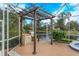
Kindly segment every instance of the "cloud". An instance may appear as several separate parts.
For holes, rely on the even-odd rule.
[[[0,9],[3,9],[3,3],[0,3]]]
[[[76,17],[70,17],[71,20],[76,21],[79,23],[79,16],[77,16],[75,15],[79,15],[79,6],[78,6],[74,8],[75,10],[71,12],[72,16],[74,16]],[[72,4],[74,6],[78,4]]]
[[[70,5],[74,6],[78,4],[79,3],[71,3],[68,5]]]
[[[23,3],[22,3],[18,5],[20,6],[18,7],[25,8],[25,4]]]
[[[42,20],[41,22],[50,24],[50,19],[45,19],[47,20]]]

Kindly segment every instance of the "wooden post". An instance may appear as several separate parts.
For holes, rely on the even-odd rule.
[[[33,47],[33,54],[36,54],[36,9],[34,12],[34,36]]]
[[[51,31],[53,28],[52,29],[53,25],[53,19],[49,19],[51,20],[51,28],[50,33]],[[52,36],[53,36],[51,32],[51,44],[50,42],[51,46],[53,43],[53,37]]]
[[[39,25],[40,20],[37,20],[37,27],[38,25],[37,30],[38,32],[37,33],[39,34]],[[41,41],[39,39],[39,35],[38,35],[37,34],[38,42]]]
[[[20,46],[22,46],[22,16],[20,16],[20,35],[21,33],[20,38]]]

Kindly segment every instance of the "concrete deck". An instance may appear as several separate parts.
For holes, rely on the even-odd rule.
[[[50,45],[50,44],[46,42],[47,43],[37,42],[37,54],[35,56],[79,56],[79,52],[77,51],[75,51],[68,46],[68,44],[62,43],[60,43],[54,42],[53,45]],[[34,56],[32,53],[33,51],[33,43],[30,43],[32,44],[28,44],[20,47],[18,47],[14,50],[19,54],[23,56]]]

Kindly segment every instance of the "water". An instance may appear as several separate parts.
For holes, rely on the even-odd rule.
[[[46,34],[44,35],[39,35],[39,39],[41,40],[50,41],[50,36],[46,36]]]
[[[75,35],[70,35],[70,39],[74,39],[79,40],[79,34]]]
[[[79,33],[77,36],[77,40],[79,40]]]
[[[79,47],[79,43],[76,43],[75,46],[78,47]]]

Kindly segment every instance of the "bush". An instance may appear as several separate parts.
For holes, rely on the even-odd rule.
[[[64,38],[59,42],[66,43],[72,42],[73,41],[67,38]]]
[[[58,29],[56,29],[52,31],[52,36],[55,40],[56,41],[61,41],[62,39],[66,37],[66,32],[62,30]]]

